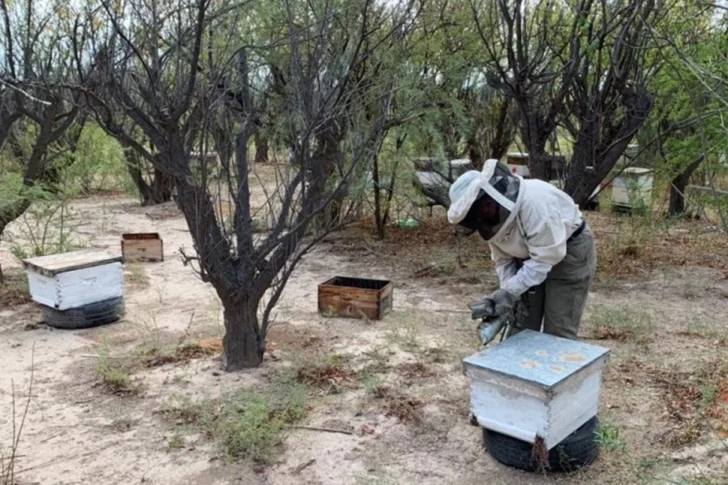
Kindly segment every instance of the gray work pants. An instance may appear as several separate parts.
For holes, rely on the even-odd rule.
[[[567,253],[564,259],[550,271],[546,280],[540,285],[530,289],[521,297],[528,310],[528,316],[525,322],[520,322],[520,328],[541,331],[543,324],[543,332],[549,334],[570,339],[576,339],[587,299],[589,288],[596,270],[597,258],[593,235],[587,223],[582,233],[567,243]],[[512,327],[509,336],[517,334],[520,330]]]

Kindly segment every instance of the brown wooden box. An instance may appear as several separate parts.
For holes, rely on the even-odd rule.
[[[158,233],[128,233],[122,235],[121,247],[123,259],[125,263],[142,262],[159,262],[164,261],[163,250],[163,242]]]
[[[373,320],[380,320],[393,308],[393,285],[391,281],[337,276],[319,285],[318,290],[318,308],[320,314],[329,317],[340,317],[357,318]]]

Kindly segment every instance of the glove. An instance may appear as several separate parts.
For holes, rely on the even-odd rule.
[[[512,293],[504,289],[499,289],[490,295],[487,299],[493,302],[493,316],[502,316],[513,312],[515,305],[518,300],[518,297]]]
[[[502,289],[496,291],[488,297],[474,304],[468,305],[471,311],[471,318],[474,320],[479,320],[487,318],[491,318],[501,316],[513,311],[515,304],[518,299],[515,295]]]

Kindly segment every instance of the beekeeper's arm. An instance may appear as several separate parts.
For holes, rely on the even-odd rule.
[[[516,296],[520,296],[530,288],[537,286],[544,282],[553,267],[565,258],[567,250],[567,241],[568,237],[558,210],[549,211],[542,206],[536,213],[524,214],[520,219],[518,228],[528,247],[530,259],[526,260],[518,271],[501,284],[501,288]]]
[[[489,242],[489,246],[491,251],[491,257],[495,265],[496,272],[501,286],[516,274],[518,269],[518,265],[516,259],[508,255],[495,245]]]

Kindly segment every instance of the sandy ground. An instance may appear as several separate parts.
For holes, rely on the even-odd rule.
[[[21,413],[33,372],[32,395],[15,469],[20,483],[49,485],[94,484],[308,484],[421,483],[425,484],[666,483],[708,477],[718,484],[728,473],[728,444],[719,417],[689,444],[669,444],[676,423],[665,406],[674,390],[664,390],[655,374],[679,369],[691,374],[725,352],[728,318],[728,286],[725,272],[695,266],[655,270],[643,278],[594,287],[582,336],[599,337],[588,319],[607,309],[644,312],[654,325],[643,340],[602,335],[599,343],[613,349],[602,392],[602,415],[618,428],[628,452],[604,451],[598,463],[575,475],[530,475],[498,465],[481,447],[480,430],[468,424],[468,381],[462,372],[461,359],[479,349],[473,325],[463,313],[464,303],[484,292],[493,278],[486,273],[478,284],[412,277],[412,272],[382,261],[375,250],[362,250],[334,239],[308,255],[287,285],[270,337],[272,353],[259,369],[230,374],[222,372],[217,357],[204,357],[133,372],[140,391],[134,395],[116,395],[104,390],[94,369],[101,351],[117,357],[146,346],[222,335],[221,311],[212,288],[202,282],[181,261],[179,248],[193,248],[184,220],[171,206],[142,209],[132,199],[96,197],[74,203],[79,243],[118,252],[122,232],[156,231],[164,238],[166,261],[142,265],[149,284],[139,284],[128,268],[125,318],[119,323],[91,330],[61,331],[46,327],[35,303],[0,309],[0,444],[7,453],[12,429],[13,387],[16,413]],[[361,386],[353,385],[336,394],[315,393],[305,425],[352,430],[350,435],[295,429],[288,432],[274,463],[265,467],[220,459],[211,441],[185,434],[183,449],[171,451],[168,440],[181,431],[160,412],[181,396],[197,400],[245,387],[260,389],[278,372],[308,358],[334,353],[350,356],[353,367],[370,364],[375,354],[382,360],[386,382],[394,389],[421,402],[421,423],[403,423],[388,414]],[[321,318],[316,312],[316,285],[336,274],[387,278],[396,282],[395,311],[380,322]],[[0,263],[7,274],[20,268],[5,242],[0,248]],[[421,363],[420,373],[406,371],[411,363]]]

